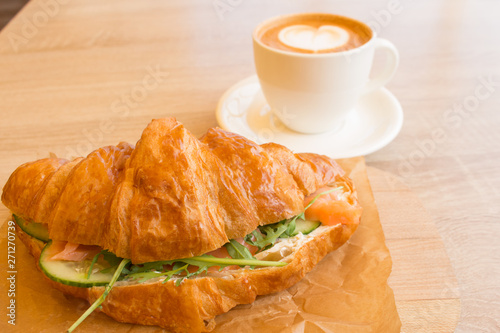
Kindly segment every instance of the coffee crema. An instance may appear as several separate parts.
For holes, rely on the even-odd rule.
[[[361,46],[367,42],[372,38],[372,31],[368,26],[361,22],[346,17],[330,14],[315,14],[298,14],[279,17],[271,21],[265,22],[256,32],[256,37],[258,41],[267,46],[275,49],[292,52],[311,54],[340,52],[354,49]]]

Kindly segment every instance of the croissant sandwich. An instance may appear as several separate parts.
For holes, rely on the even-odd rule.
[[[16,169],[3,188],[2,201],[12,212],[18,235],[37,261],[38,267],[51,285],[65,293],[88,300],[92,305],[68,331],[73,331],[93,310],[101,311],[120,322],[160,326],[172,332],[207,332],[215,328],[215,317],[240,304],[251,304],[257,296],[281,291],[295,284],[327,254],[344,244],[358,227],[362,210],[352,183],[335,161],[325,156],[308,153],[295,154],[283,146],[272,143],[259,145],[239,135],[213,127],[199,140],[173,118],[152,120],[135,146],[125,143],[99,148],[84,158],[77,158],[71,161],[60,158],[48,158],[24,164]]]

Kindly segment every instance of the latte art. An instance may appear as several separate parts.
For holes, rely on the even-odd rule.
[[[341,52],[357,48],[368,42],[372,37],[372,31],[368,26],[361,22],[349,18],[331,14],[317,13],[307,13],[303,14],[294,14],[278,17],[263,23],[255,30],[255,37],[257,41],[273,49],[297,53],[315,54]]]
[[[317,28],[307,25],[293,25],[282,29],[279,33],[278,36],[280,42],[290,47],[315,52],[323,50],[334,49],[343,46],[349,41],[350,35],[346,30],[337,26],[329,25],[324,25]]]

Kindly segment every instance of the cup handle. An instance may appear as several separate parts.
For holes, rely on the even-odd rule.
[[[391,80],[398,66],[399,62],[399,54],[397,49],[394,44],[387,40],[382,38],[378,38],[373,41],[375,43],[374,48],[376,53],[377,50],[384,50],[387,56],[384,68],[381,72],[377,77],[371,78],[369,80],[363,89],[363,93],[368,93],[383,86]]]

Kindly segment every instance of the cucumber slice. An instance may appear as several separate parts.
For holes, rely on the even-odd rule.
[[[100,262],[96,262],[93,267],[93,272],[88,280],[87,277],[87,272],[91,264],[92,259],[88,259],[81,261],[49,260],[50,257],[55,254],[52,247],[51,249],[52,241],[49,241],[41,252],[39,263],[41,269],[45,274],[46,276],[55,281],[67,285],[79,287],[87,287],[107,285],[111,280],[116,269],[108,269],[105,274],[101,272],[102,270],[111,267],[107,265]]]
[[[29,222],[18,216],[13,213],[13,218],[17,225],[27,234],[41,241],[45,242],[49,242],[49,234],[47,226],[43,224],[35,222]]]
[[[295,230],[292,235],[293,236],[297,235],[299,232],[305,235],[309,234],[311,232],[317,228],[321,225],[321,222],[317,221],[311,221],[307,220],[297,219],[296,221],[296,225]]]

